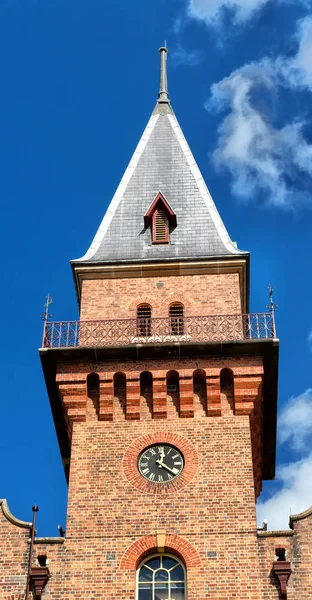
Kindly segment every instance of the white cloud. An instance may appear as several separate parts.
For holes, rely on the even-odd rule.
[[[288,529],[289,517],[290,514],[297,514],[306,510],[312,505],[312,479],[311,475],[312,469],[312,453],[307,456],[300,460],[287,465],[282,466],[277,469],[277,474],[276,479],[282,486],[281,490],[272,497],[263,502],[259,502],[257,506],[257,515],[258,523],[261,524],[266,518],[268,522],[268,529],[273,530]]]
[[[188,14],[195,19],[202,20],[210,25],[217,25],[221,23],[226,13],[232,13],[234,23],[237,24],[247,21],[252,17],[264,6],[270,3],[271,0],[188,0]],[[306,6],[310,6],[310,0],[280,0],[281,2],[286,1],[295,3],[299,1]]]
[[[304,191],[304,177],[312,177],[312,146],[304,136],[305,123],[303,119],[294,121],[280,128],[274,127],[264,100],[266,96],[277,97],[278,85],[290,87],[301,86],[312,87],[312,67],[308,60],[309,51],[312,51],[312,19],[308,18],[301,21],[298,28],[298,36],[299,48],[297,54],[291,59],[278,58],[274,61],[266,58],[257,63],[248,64],[235,71],[230,76],[211,86],[211,98],[206,106],[208,110],[224,111],[228,112],[218,129],[217,147],[213,155],[216,166],[228,168],[232,176],[232,190],[235,195],[247,199],[260,193],[266,202],[277,206],[290,207],[307,199],[311,204],[311,197]],[[302,190],[297,187],[298,174],[303,178]]]
[[[268,2],[268,0],[189,0],[189,14],[193,17],[204,21],[210,24],[215,24],[221,21],[226,10],[230,10],[233,14],[236,23],[248,20],[252,15]]]
[[[298,397],[290,399],[281,412],[278,424],[278,439],[280,444],[289,443],[294,451],[306,453],[312,448],[312,389],[309,389]]]
[[[258,503],[257,508],[258,523],[262,523],[264,519],[268,520],[268,529],[284,529],[288,528],[289,515],[299,513],[308,509],[312,503],[312,455],[311,451],[312,445],[312,388],[295,398],[291,398],[282,409],[278,423],[278,444],[287,444],[293,451],[300,452],[303,457],[289,464],[280,466],[277,470],[276,480],[281,486],[280,490],[267,500]]]
[[[179,44],[172,52],[172,61],[175,66],[183,65],[192,67],[198,65],[200,61],[200,55],[198,51],[192,50],[187,50]]]
[[[280,58],[276,61],[276,65],[284,78],[284,84],[294,87],[307,87],[312,90],[312,64],[311,60],[312,50],[312,17],[307,17],[299,21],[295,38],[297,39],[298,45],[298,50],[295,56],[288,60],[284,60]]]
[[[312,348],[312,330],[311,330],[308,336],[308,342],[311,346]]]

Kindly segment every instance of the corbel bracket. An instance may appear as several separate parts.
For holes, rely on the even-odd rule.
[[[34,596],[35,600],[41,600],[42,593],[45,586],[50,577],[50,575],[48,567],[32,567],[30,574],[30,586],[34,592]]]
[[[273,563],[273,573],[275,574],[279,581],[281,593],[281,597],[283,600],[287,600],[287,585],[291,572],[291,562],[284,560],[285,556],[285,548],[276,548],[276,555],[278,556],[278,560]]]

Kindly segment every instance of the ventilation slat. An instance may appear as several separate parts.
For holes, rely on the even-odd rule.
[[[165,213],[162,209],[158,208],[155,212],[154,229],[153,234],[153,242],[168,242],[168,221],[167,217]]]

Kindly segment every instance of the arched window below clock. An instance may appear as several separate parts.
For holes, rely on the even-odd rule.
[[[137,600],[186,600],[186,571],[182,562],[176,557],[165,554],[160,554],[147,557],[140,565],[137,571]]]

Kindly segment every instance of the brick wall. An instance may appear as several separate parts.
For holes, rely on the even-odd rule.
[[[74,428],[74,456],[67,535],[66,539],[44,538],[35,540],[32,566],[38,566],[37,557],[43,554],[47,555],[50,578],[43,592],[42,599],[73,600],[77,598],[135,600],[135,571],[140,558],[156,550],[159,531],[165,534],[165,550],[183,558],[187,568],[188,599],[226,600],[237,599],[281,600],[280,584],[273,571],[276,548],[285,548],[290,569],[290,575],[287,586],[287,600],[311,600],[311,556],[312,508],[293,523],[293,529],[279,532],[255,532],[254,505],[247,485],[251,482],[251,455],[238,449],[241,442],[246,449],[249,436],[246,417],[232,420],[228,416],[213,420],[212,430],[207,422],[202,433],[199,420],[191,434],[186,422],[180,421],[173,434],[188,438],[193,447],[202,454],[196,474],[180,491],[167,496],[139,493],[122,474],[122,453],[112,447],[115,434],[120,446],[125,442],[132,446],[135,440],[147,435],[142,423],[127,423],[127,434],[120,423],[115,431],[112,424],[77,424]],[[24,600],[29,547],[30,528],[10,514],[10,519],[0,510],[0,533],[2,541],[0,555],[0,600]],[[218,466],[225,463],[223,454],[229,446],[241,462],[230,477],[230,464],[226,465],[223,473],[218,472]],[[168,433],[168,428],[160,427],[158,422],[156,431]],[[83,486],[83,477],[91,483]]]
[[[169,277],[154,277],[84,280],[82,285],[81,306],[80,320],[95,320],[121,318],[136,318],[136,306],[141,303],[151,303],[153,317],[167,317],[170,303],[176,301],[182,302],[185,307],[185,314],[191,316],[221,314],[241,314],[241,301],[239,283],[239,276],[236,272],[232,274],[212,274],[175,276]],[[163,282],[161,287],[156,285]]]
[[[276,548],[284,548],[286,552],[286,568],[290,568],[290,574],[287,585],[287,600],[311,600],[312,578],[312,550],[311,546],[312,526],[312,507],[296,519],[293,524],[293,529],[283,532],[273,532],[275,531],[262,532],[258,535],[258,539],[261,573],[263,599],[272,600],[276,600],[276,598],[281,598],[279,581],[277,577],[274,573],[273,565],[276,560]]]
[[[96,573],[103,585],[100,598],[120,598],[129,600],[135,598],[135,566],[145,552],[144,538],[155,536],[158,530],[164,530],[167,536],[165,545],[168,551],[177,551],[170,538],[176,536],[181,540],[180,553],[187,564],[189,547],[195,549],[198,561],[188,568],[188,600],[232,598],[254,600],[261,598],[259,578],[253,578],[254,572],[258,573],[258,561],[254,499],[254,492],[249,421],[248,416],[236,417],[229,415],[217,418],[151,421],[148,427],[150,441],[167,439],[169,432],[179,440],[175,444],[184,449],[181,439],[192,445],[198,455],[198,468],[192,479],[180,488],[160,493],[142,491],[126,477],[124,458],[129,447],[143,436],[145,445],[149,444],[146,423],[137,421],[94,423],[75,423],[73,433],[67,528],[67,534],[75,551],[75,558],[71,566],[72,581],[76,582],[82,596],[90,598],[96,597],[89,587]],[[131,550],[132,562],[125,561],[125,555],[136,542],[139,548]],[[149,551],[156,551],[155,542],[150,541]]]

